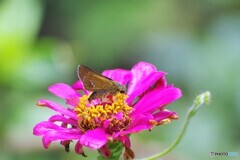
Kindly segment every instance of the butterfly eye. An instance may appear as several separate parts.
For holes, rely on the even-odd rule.
[[[121,90],[120,93],[125,93],[125,91],[123,90]]]

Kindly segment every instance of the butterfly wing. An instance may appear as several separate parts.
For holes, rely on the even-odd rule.
[[[89,68],[85,66],[81,65],[79,65],[78,68],[78,76],[79,78],[83,83],[85,89],[91,91],[95,91],[108,90],[112,90],[116,88],[116,85],[113,80],[109,78],[99,74],[93,71]]]

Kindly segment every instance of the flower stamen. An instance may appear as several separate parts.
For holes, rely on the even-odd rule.
[[[104,103],[102,102],[96,105],[91,105],[93,104],[89,103],[88,98],[90,96],[84,95],[80,98],[80,99],[79,103],[74,110],[77,114],[78,118],[79,118],[78,123],[81,130],[86,131],[90,129],[94,129],[99,126],[103,125],[104,120],[110,120],[110,122],[107,130],[110,132],[115,132],[120,130],[124,130],[128,126],[131,121],[129,114],[132,110],[132,107],[128,106],[128,105],[125,101],[127,97],[127,95],[122,93],[116,93],[118,94],[112,96],[112,102],[110,103]],[[117,115],[117,114],[122,112],[122,114],[119,119]]]

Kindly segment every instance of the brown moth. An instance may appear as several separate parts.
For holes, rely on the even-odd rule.
[[[89,91],[93,92],[88,99],[90,102],[95,99],[99,98],[101,99],[105,97],[107,96],[105,95],[113,95],[119,92],[121,93],[125,93],[127,92],[127,88],[126,87],[111,79],[95,72],[89,68],[83,65],[79,65],[78,68],[78,76],[80,80],[81,80],[83,84],[85,89]]]

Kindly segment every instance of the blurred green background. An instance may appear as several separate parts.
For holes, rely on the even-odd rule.
[[[221,157],[210,157],[209,152],[238,152],[239,157],[225,157],[221,159],[239,159],[240,153],[240,73],[240,0],[234,0],[153,0],[145,1],[141,0],[125,1],[76,1],[53,0],[49,1],[25,0],[0,0],[0,100],[1,104],[0,111],[0,160],[50,160],[54,159],[63,160],[67,159],[76,160],[84,158],[74,153],[72,144],[70,153],[65,153],[63,148],[58,142],[52,143],[48,150],[43,149],[40,137],[32,136],[32,127],[40,121],[45,120],[54,112],[48,109],[34,106],[38,99],[45,98],[52,99],[64,104],[64,102],[49,93],[47,87],[57,82],[63,82],[71,84],[77,80],[76,69],[78,64],[84,64],[99,72],[112,68],[121,68],[130,69],[136,62],[145,61],[155,64],[159,70],[168,71],[167,80],[182,89],[184,97],[167,107],[168,109],[177,111],[179,115],[179,120],[167,125],[156,127],[150,132],[146,131],[131,136],[133,149],[137,158],[142,158],[156,153],[168,146],[177,136],[183,122],[187,109],[191,104],[194,97],[202,91],[208,90],[212,92],[212,103],[202,108],[192,120],[182,142],[178,145],[176,149],[166,156],[163,160],[186,160],[217,159]],[[96,151],[85,149],[90,159],[94,159]]]

